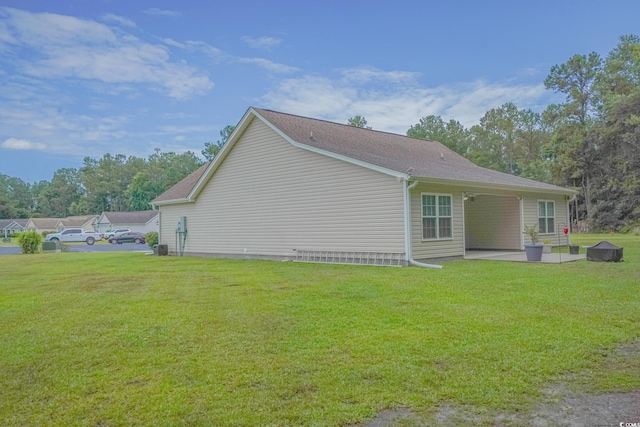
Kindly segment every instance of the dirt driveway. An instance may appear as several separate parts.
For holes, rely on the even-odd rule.
[[[549,385],[542,390],[539,398],[533,403],[516,412],[489,412],[480,408],[465,406],[461,407],[446,403],[439,406],[434,414],[424,417],[408,408],[400,408],[384,410],[375,418],[364,424],[364,427],[455,426],[506,426],[564,427],[640,427],[640,391],[599,393],[589,389],[588,378],[576,375]],[[640,374],[640,339],[622,346],[606,358],[610,367],[605,367],[605,373],[611,368],[612,373],[621,368],[631,375]]]

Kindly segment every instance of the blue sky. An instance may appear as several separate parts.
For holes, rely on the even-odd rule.
[[[175,1],[67,0],[63,2],[19,0],[1,0],[0,15],[0,172],[27,181],[50,180],[55,169],[81,166],[84,156],[98,158],[107,152],[146,157],[155,150],[200,153],[205,141],[216,141],[223,126],[237,123],[250,105],[345,123],[350,116],[364,115],[373,128],[402,134],[422,116],[433,114],[457,120],[470,127],[487,111],[508,102],[538,111],[561,98],[545,90],[542,83],[550,68],[569,59],[573,55],[595,51],[605,56],[624,34],[640,34],[640,1],[618,1],[358,1]]]

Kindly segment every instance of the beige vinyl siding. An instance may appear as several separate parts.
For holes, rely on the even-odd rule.
[[[161,239],[175,251],[175,227],[180,215],[187,216],[188,237],[185,248],[185,253],[236,254],[279,256],[294,256],[296,250],[341,251],[404,252],[403,184],[394,178],[378,172],[295,147],[258,119],[254,119],[229,153],[194,203],[161,206]]]
[[[465,231],[466,248],[487,250],[492,249],[508,249],[517,250],[521,249],[521,227],[520,201],[517,196],[479,195],[465,201]]]
[[[567,237],[563,233],[563,224],[567,224],[568,219],[567,208],[567,201],[565,196],[556,196],[540,193],[542,194],[529,194],[525,196],[523,202],[524,220],[524,224],[529,225],[538,225],[538,201],[555,201],[555,228],[554,233],[548,234],[539,234],[539,244],[546,240],[550,240],[554,246],[563,245],[567,245]],[[526,245],[531,243],[529,236],[523,238]]]
[[[462,256],[464,252],[463,227],[462,204],[462,188],[458,187],[439,185],[434,185],[421,183],[411,190],[411,222],[412,254],[414,259],[430,259],[444,257]],[[452,228],[453,238],[433,240],[423,240],[422,235],[422,202],[421,198],[422,194],[429,194],[452,195]]]
[[[176,246],[176,227],[180,216],[184,216],[186,213],[186,209],[193,204],[178,204],[176,205],[164,205],[160,207],[159,230],[159,243],[168,245],[171,252],[175,252]],[[187,228],[189,227],[189,223],[187,223]]]
[[[560,222],[567,222],[567,206],[565,196],[502,190],[488,189],[485,194],[479,193],[477,188],[421,183],[411,191],[412,254],[414,259],[429,259],[460,256],[464,256],[465,240],[469,249],[490,249],[521,250],[521,241],[529,242],[522,233],[523,229],[523,218],[525,224],[538,224],[537,200],[554,200],[555,206],[556,230]],[[453,212],[453,239],[429,240],[422,240],[421,194],[450,194],[452,198]],[[540,235],[540,241],[551,239],[554,245],[567,243],[561,229],[560,234]],[[464,192],[475,194],[474,201],[463,201]],[[519,197],[522,197],[522,214]]]

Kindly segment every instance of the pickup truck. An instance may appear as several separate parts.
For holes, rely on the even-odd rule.
[[[45,240],[48,241],[73,242],[85,242],[89,245],[93,245],[100,236],[97,232],[87,232],[80,228],[70,228],[62,231],[58,233],[48,234]]]

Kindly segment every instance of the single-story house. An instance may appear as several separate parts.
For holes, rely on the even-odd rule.
[[[103,233],[109,230],[121,228],[129,228],[133,231],[145,233],[154,231],[158,233],[158,219],[159,211],[155,210],[148,210],[144,211],[120,212],[103,212],[95,222],[95,231]]]
[[[170,253],[204,256],[247,257],[384,264],[397,262],[402,266],[413,261],[464,256],[468,250],[522,250],[529,238],[523,233],[525,225],[538,225],[541,240],[551,240],[556,246],[566,241],[561,229],[568,223],[568,203],[575,191],[479,167],[440,143],[257,108],[249,108],[217,157],[156,198],[151,204],[160,210],[160,243],[168,244]]]
[[[50,233],[54,233],[59,231],[64,228],[62,223],[61,218],[30,218],[27,222],[25,226],[25,231],[36,231],[39,233],[47,232]]]
[[[0,219],[0,237],[10,236],[21,232],[25,230],[25,226],[28,220],[29,219]]]
[[[66,218],[61,219],[61,223],[64,228],[81,228],[86,231],[94,231],[94,224],[98,217],[97,215],[86,215],[82,216],[70,216]]]

